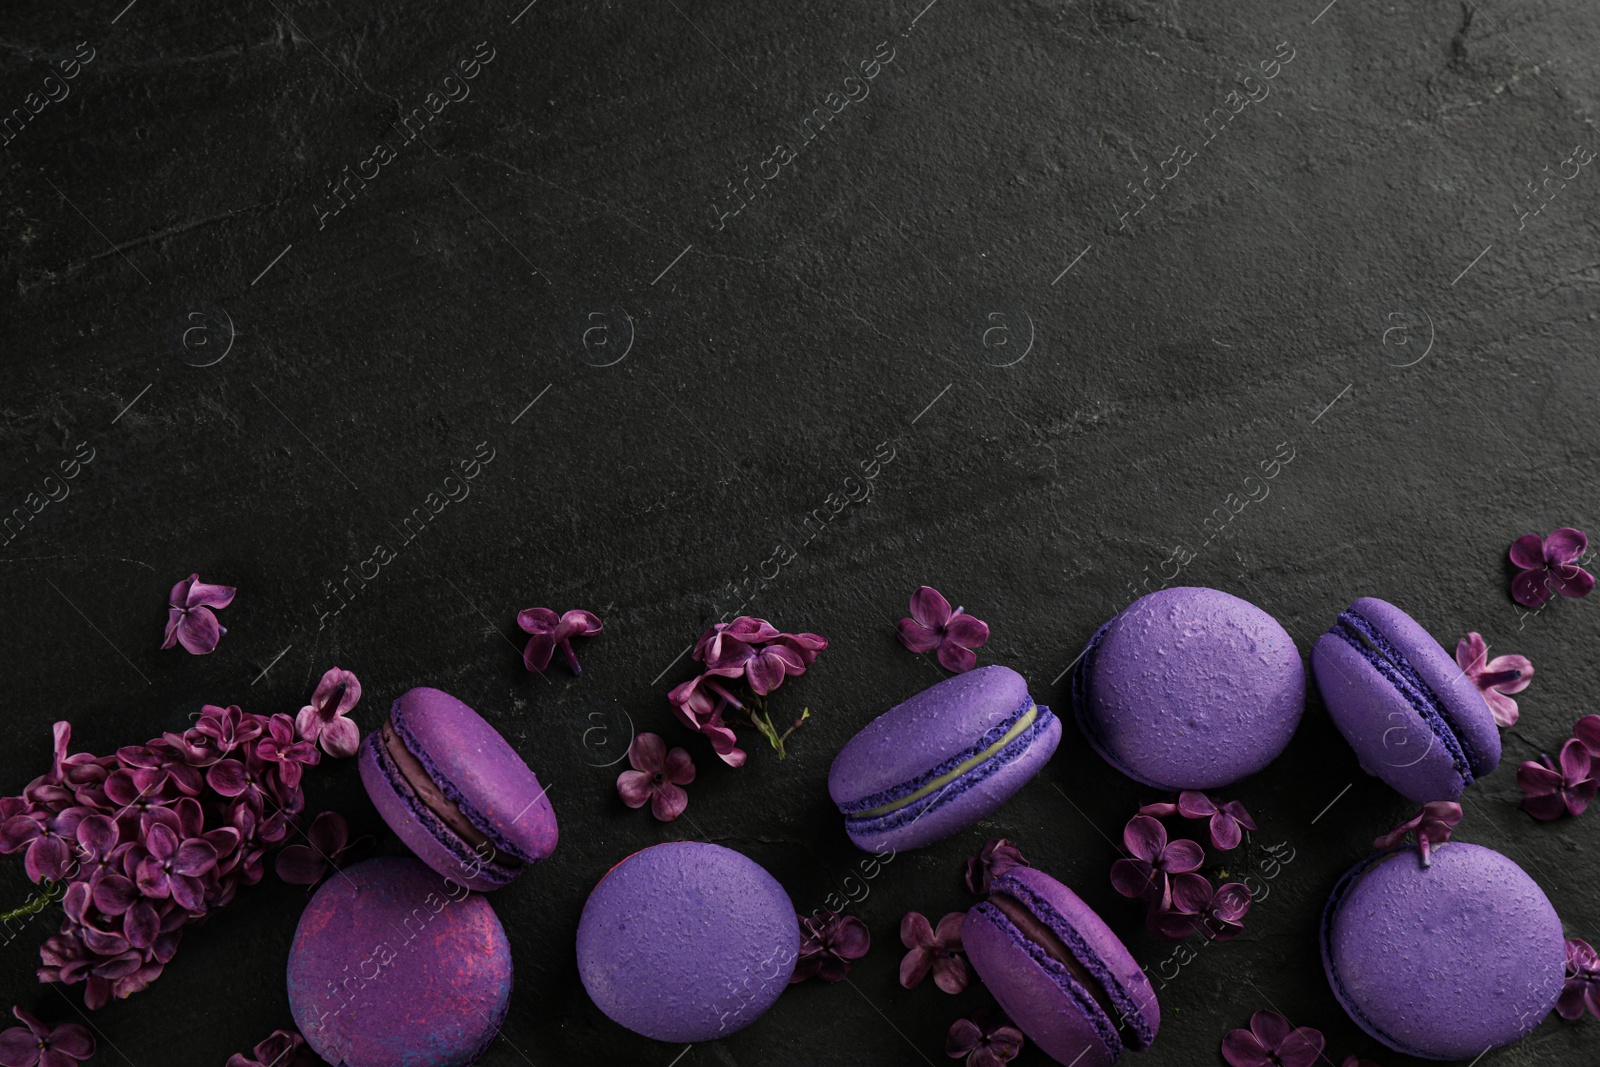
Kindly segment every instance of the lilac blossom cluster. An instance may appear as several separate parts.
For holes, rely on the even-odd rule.
[[[40,982],[86,983],[85,1002],[92,1010],[146,988],[173,958],[186,925],[229,903],[240,887],[261,881],[266,853],[296,831],[305,803],[301,782],[304,768],[320,762],[318,743],[331,755],[351,755],[355,725],[344,717],[361,694],[355,675],[334,667],[325,676],[300,716],[251,714],[236,707],[205,706],[195,726],[102,756],[69,752],[71,724],[55,723],[53,765],[16,796],[0,798],[0,853],[23,853],[27,877],[46,886],[45,902],[60,901],[66,914],[60,929],[41,946]]]

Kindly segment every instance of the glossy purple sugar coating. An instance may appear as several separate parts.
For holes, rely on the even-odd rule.
[[[1119,1059],[1124,1048],[1148,1049],[1160,1027],[1160,1009],[1153,987],[1135,959],[1100,917],[1066,886],[1034,868],[1015,868],[993,881],[990,891],[1012,898],[1059,939],[1079,967],[1068,968],[1033,941],[996,905],[988,900],[969,909],[962,926],[962,943],[973,967],[1005,1012],[1028,1038],[1059,1063],[1083,1067],[1108,1067]],[[1103,1002],[1091,990],[1091,983],[1103,992]]]
[[[1499,733],[1486,701],[1444,648],[1404,611],[1375,597],[1354,601],[1330,631],[1317,638],[1312,651],[1312,671],[1333,721],[1354,750],[1362,768],[1416,803],[1457,799],[1472,781],[1494,770],[1502,753]]]
[[[1323,916],[1322,949],[1325,970],[1335,995],[1352,1019],[1372,1036],[1394,1050],[1427,1059],[1470,1060],[1530,1033],[1556,1005],[1566,968],[1561,922],[1541,888],[1508,857],[1476,845],[1454,841],[1432,847],[1432,865],[1424,868],[1415,847],[1370,856],[1346,874],[1334,890]]]
[[[1000,751],[937,790],[894,811],[876,817],[864,814],[915,792],[997,742],[1033,706],[1024,677],[1003,665],[991,665],[946,679],[885,712],[861,729],[836,756],[829,774],[829,793],[846,818],[846,831],[856,846],[869,851],[919,848],[972,825],[1007,801],[1044,766],[1059,744],[1061,725],[1047,707],[1038,704],[1034,722]]]
[[[488,840],[473,845],[435,814],[406,783],[383,748],[379,730],[368,734],[357,761],[364,785],[386,823],[429,867],[474,889],[485,891],[504,885],[520,873],[522,863],[539,861],[552,853],[559,837],[555,813],[535,774],[496,729],[465,703],[439,690],[420,686],[407,692],[394,702],[389,719],[394,731],[440,792],[457,806],[472,828]]]
[[[1227,786],[1264,768],[1286,748],[1298,725],[1304,708],[1305,672],[1293,642],[1282,626],[1260,608],[1220,590],[1177,586],[1142,597],[1099,629],[1081,654],[1072,682],[1074,709],[1081,731],[1100,755],[1132,779],[1164,790],[1211,789]]]
[[[576,950],[580,978],[592,1001],[612,1020],[637,1033],[662,1041],[696,1043],[726,1036],[754,1022],[779,998],[794,971],[799,947],[799,927],[793,905],[780,884],[760,864],[730,849],[708,843],[678,842],[652,846],[626,858],[601,879],[586,901],[577,931]]]
[[[463,1067],[476,1061],[494,1038],[507,1011],[512,983],[511,947],[489,902],[410,857],[380,857],[356,864],[329,878],[318,890],[301,917],[290,952],[287,973],[288,998],[295,1023],[317,1056],[337,1067]]]

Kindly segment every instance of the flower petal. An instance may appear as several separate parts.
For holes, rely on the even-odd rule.
[[[1537,608],[1545,604],[1553,594],[1552,584],[1547,578],[1547,573],[1542,566],[1537,570],[1526,570],[1521,572],[1512,580],[1511,593],[1513,600],[1526,607]]]
[[[1510,545],[1508,554],[1512,563],[1522,570],[1543,570],[1545,564],[1544,541],[1538,535],[1530,534],[1520,537]]]
[[[1242,840],[1242,828],[1232,815],[1226,812],[1220,811],[1211,817],[1208,826],[1210,839],[1214,847],[1221,850],[1230,850],[1238,846]]]
[[[171,648],[177,643],[177,627],[186,615],[182,608],[169,607],[169,614],[164,633],[163,644],[159,647],[163,650]]]
[[[840,920],[834,933],[832,947],[833,951],[845,959],[859,959],[869,951],[871,942],[870,933],[863,920],[853,916],[845,916]]]
[[[1567,784],[1575,783],[1588,777],[1591,763],[1589,753],[1585,745],[1576,738],[1571,738],[1564,743],[1559,753],[1559,766]]]
[[[962,1058],[979,1046],[983,1036],[977,1025],[969,1019],[960,1018],[953,1023],[947,1036],[946,1053],[949,1058]],[[1579,1014],[1583,1011],[1580,1003]]]
[[[899,982],[906,989],[915,988],[925,979],[932,967],[933,957],[928,951],[918,948],[907,953],[901,962],[899,970]]]
[[[348,758],[358,751],[360,744],[360,731],[354,721],[340,715],[324,724],[318,737],[318,741],[324,751],[334,758]]]
[[[534,632],[525,646],[523,658],[526,670],[533,673],[541,673],[548,667],[556,646],[556,640],[553,633]]]
[[[228,606],[234,598],[236,591],[234,587],[206,583],[193,580],[183,606],[191,609],[201,606],[224,608]]]
[[[937,630],[927,627],[909,618],[902,618],[897,625],[899,639],[904,646],[915,653],[923,654],[938,648],[941,642],[941,636]]]
[[[652,799],[653,791],[652,775],[638,770],[627,770],[620,773],[617,782],[617,789],[620,797],[628,807],[637,809]]]
[[[1283,1067],[1311,1067],[1316,1062],[1324,1047],[1325,1040],[1321,1032],[1311,1027],[1301,1026],[1289,1033],[1277,1047],[1277,1056]]]
[[[1566,598],[1582,598],[1592,591],[1595,585],[1595,578],[1591,573],[1581,567],[1569,564],[1552,565],[1547,572],[1553,590]]]
[[[1119,894],[1132,899],[1138,899],[1150,893],[1154,884],[1155,874],[1153,867],[1147,862],[1138,860],[1119,859],[1113,862],[1110,871],[1110,880],[1113,887]]]
[[[1563,527],[1552,531],[1543,541],[1543,561],[1552,565],[1573,562],[1580,558],[1587,549],[1587,538],[1584,532],[1571,528]]]
[[[1125,826],[1123,838],[1127,851],[1137,858],[1152,864],[1158,860],[1167,846],[1167,834],[1164,826],[1153,817],[1135,815]]]
[[[657,820],[665,822],[675,820],[687,807],[688,797],[686,791],[679,786],[671,783],[663,783],[655,789],[652,804],[652,813]]]
[[[1517,678],[1495,682],[1493,688],[1500,693],[1513,694],[1523,691],[1531,682],[1534,672],[1534,667],[1528,658],[1519,654],[1511,654],[1497,657],[1486,664],[1485,673],[1494,674],[1515,673]]]
[[[938,630],[942,630],[951,617],[952,610],[948,600],[936,590],[931,587],[924,585],[911,595],[909,607],[912,617],[922,625]]]
[[[949,951],[962,951],[961,933],[965,914],[961,912],[952,912],[943,916],[934,931],[934,936],[940,946]]]
[[[664,741],[659,735],[649,732],[643,732],[636,735],[629,746],[627,754],[630,764],[635,770],[652,774],[661,770],[665,761],[666,747]]]
[[[1456,647],[1455,658],[1459,668],[1470,675],[1483,669],[1487,653],[1487,646],[1479,632],[1473,631],[1464,638],[1459,639]]]
[[[1574,735],[1585,744],[1591,753],[1591,757],[1600,756],[1600,714],[1588,714],[1579,718],[1574,725],[1573,730]],[[8,820],[7,829],[12,824]]]
[[[986,643],[990,636],[990,629],[987,623],[963,612],[952,617],[945,628],[946,639],[966,648],[975,649]]]
[[[1177,875],[1171,882],[1171,899],[1174,910],[1180,913],[1193,915],[1201,912],[1212,902],[1214,891],[1210,881],[1202,875],[1191,873]]]
[[[951,956],[938,958],[932,966],[934,982],[937,988],[948,994],[954,995],[963,992],[969,983],[970,977],[965,959],[960,956]]]
[[[1181,874],[1196,870],[1204,863],[1204,849],[1196,842],[1185,838],[1169,843],[1163,854],[1161,865],[1168,874]]]
[[[560,616],[550,608],[536,607],[520,611],[517,617],[517,625],[525,632],[531,634],[553,634],[560,621]]]
[[[1250,1028],[1265,1049],[1275,1052],[1281,1051],[1281,1043],[1292,1033],[1292,1028],[1286,1018],[1277,1012],[1263,1009],[1254,1013],[1250,1020]]]
[[[216,648],[224,631],[214,614],[207,607],[196,607],[186,613],[177,625],[177,640],[185,650],[196,655],[208,654]]]
[[[59,1025],[54,1029],[51,1039],[52,1048],[62,1052],[76,1060],[85,1060],[93,1056],[97,1044],[88,1029],[79,1024],[70,1022]]]
[[[1193,819],[1207,818],[1214,815],[1220,810],[1217,804],[1202,792],[1191,790],[1180,791],[1176,805],[1177,811],[1186,818]]]
[[[12,1027],[0,1034],[0,1064],[4,1067],[32,1067],[38,1062],[39,1046],[38,1040],[29,1030],[22,1027]]]
[[[976,656],[970,649],[962,647],[947,638],[940,644],[937,657],[942,666],[953,673],[960,674],[972,670],[976,664]]]
[[[935,941],[933,929],[926,917],[914,911],[905,913],[900,924],[900,937],[903,945],[909,949],[926,949],[934,947]]]
[[[306,845],[292,844],[280,850],[275,859],[275,869],[280,879],[290,884],[310,886],[319,882],[328,870],[324,857]]]
[[[668,752],[665,759],[664,766],[667,781],[677,785],[691,784],[696,778],[696,770],[691,757],[685,749],[675,747]]]
[[[560,626],[570,636],[592,636],[601,632],[603,627],[601,620],[594,613],[581,609],[574,609],[565,613],[561,618]]]

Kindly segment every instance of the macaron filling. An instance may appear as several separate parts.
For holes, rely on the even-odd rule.
[[[973,745],[910,781],[839,806],[849,827],[858,831],[881,832],[912,821],[934,808],[951,800],[1005,767],[1029,748],[1035,739],[1047,730],[1054,717],[1048,707],[1036,704],[1028,697],[1012,714],[989,730]]]
[[[1472,783],[1477,775],[1485,773],[1483,757],[1474,751],[1469,740],[1452,725],[1445,704],[1417,673],[1394,645],[1377,627],[1355,612],[1347,611],[1340,615],[1330,632],[1345,642],[1364,658],[1402,694],[1424,720],[1450,756],[1455,769],[1462,777],[1464,786]]]
[[[523,866],[517,858],[501,853],[466,817],[452,800],[441,792],[425,768],[392,727],[392,722],[386,721],[379,733],[373,752],[381,772],[397,793],[408,801],[416,818],[431,829],[433,836],[453,854],[465,872],[480,871],[495,883],[504,884],[517,876]]]
[[[1062,987],[1082,1003],[1080,992],[1088,995],[1099,1012],[1085,1011],[1093,1019],[1097,1031],[1102,1031],[1101,1021],[1110,1029],[1112,1047],[1119,1047],[1124,1039],[1118,1030],[1127,1029],[1126,1045],[1138,1051],[1149,1047],[1156,1037],[1138,1000],[1118,981],[1113,973],[1069,922],[1042,896],[1019,879],[1003,876],[993,881],[988,901],[979,907],[992,921],[997,911],[1014,931],[1025,939],[1028,953],[1040,961],[1040,953],[1054,965],[1045,967]],[[1078,988],[1071,989],[1065,978]]]

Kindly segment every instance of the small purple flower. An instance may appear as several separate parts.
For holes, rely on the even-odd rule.
[[[767,643],[777,638],[781,633],[766,620],[748,616],[740,616],[731,622],[714,624],[698,639],[692,654],[693,659],[705,663],[708,668],[722,667],[744,659],[749,648]]]
[[[1198,931],[1207,939],[1218,943],[1230,940],[1243,930],[1242,920],[1252,904],[1252,896],[1248,888],[1240,883],[1227,883],[1214,890],[1209,880],[1200,874],[1188,873],[1172,878],[1171,902],[1172,910],[1151,916],[1151,922],[1156,931],[1170,940],[1181,940]]]
[[[900,985],[908,989],[915,988],[932,972],[935,985],[946,993],[957,994],[965,989],[969,981],[968,967],[962,953],[961,931],[964,913],[956,912],[946,914],[939,922],[936,931],[922,914],[908,911],[903,917],[900,929],[901,942],[909,950],[899,966]]]
[[[1600,1018],[1600,956],[1585,939],[1573,938],[1565,941],[1566,964],[1564,984],[1556,1006],[1557,1013],[1565,1020],[1576,1021],[1586,1012]]]
[[[1581,815],[1597,792],[1597,782],[1591,775],[1591,760],[1588,748],[1581,739],[1571,738],[1565,742],[1559,753],[1558,762],[1552,762],[1548,755],[1541,755],[1540,762],[1524,761],[1517,771],[1517,783],[1524,793],[1523,808],[1536,819],[1545,821],[1557,819],[1564,814]]]
[[[198,655],[211,653],[226,632],[211,609],[226,608],[235,596],[236,588],[200,582],[197,572],[174,585],[169,593],[169,617],[161,649],[168,649],[179,643],[188,652]]]
[[[332,869],[337,870],[339,862],[351,846],[347,821],[336,812],[324,811],[317,815],[306,832],[306,844],[295,843],[285,846],[276,857],[275,868],[279,877],[287,883],[314,887]]]
[[[225,754],[259,737],[263,728],[257,717],[245,714],[237,705],[224,708],[205,704],[195,729],[202,737],[210,739],[219,751]]]
[[[953,1059],[966,1058],[966,1067],[1000,1067],[1018,1056],[1025,1043],[1023,1034],[1000,1012],[989,1009],[980,1009],[972,1019],[958,1019],[953,1023],[947,1036],[946,1055]]]
[[[305,1045],[304,1040],[299,1033],[279,1029],[254,1047],[252,1057],[238,1052],[229,1058],[225,1067],[305,1067],[317,1061]]]
[[[988,896],[992,880],[1015,868],[1029,865],[1014,842],[1007,838],[987,840],[979,852],[966,861],[965,881],[969,891],[979,896]]]
[[[1182,791],[1176,804],[1177,811],[1186,818],[1193,819],[1209,818],[1209,837],[1213,846],[1220,850],[1231,850],[1241,843],[1244,830],[1256,830],[1257,826],[1240,801],[1230,801],[1220,805],[1204,794],[1196,791]]]
[[[314,743],[297,739],[296,722],[284,713],[271,716],[267,723],[267,736],[260,739],[256,746],[258,758],[268,763],[276,763],[283,785],[292,790],[298,787],[301,780],[303,766],[314,765],[320,761],[320,753]]]
[[[13,1006],[13,1014],[25,1026],[9,1028],[0,1034],[0,1064],[4,1067],[71,1067],[94,1056],[97,1043],[87,1028],[77,1023],[64,1023],[54,1027],[48,1027],[22,1008]]]
[[[1535,668],[1525,656],[1517,655],[1500,656],[1487,661],[1487,646],[1480,634],[1474,631],[1457,643],[1455,657],[1458,667],[1476,686],[1490,707],[1496,724],[1502,728],[1514,725],[1519,719],[1518,705],[1510,696],[1528,688]]]
[[[1521,536],[1510,546],[1509,558],[1520,569],[1511,586],[1512,599],[1528,608],[1541,608],[1551,597],[1553,592],[1569,598],[1579,598],[1588,594],[1595,586],[1595,577],[1578,564],[1587,549],[1587,536],[1581,531],[1570,528],[1555,529],[1546,539],[1533,534]]]
[[[355,754],[360,744],[360,732],[353,720],[346,717],[359,701],[362,693],[361,683],[353,672],[334,667],[326,672],[318,683],[309,704],[301,709],[295,721],[296,732],[303,741],[318,743],[327,754],[336,758],[345,758]]]
[[[797,917],[800,925],[801,939],[796,967],[790,979],[790,985],[815,977],[831,983],[843,980],[856,960],[864,956],[870,948],[870,934],[867,927],[858,917],[841,915],[829,909],[810,917]]]
[[[519,628],[531,635],[524,649],[524,665],[529,672],[542,673],[547,669],[557,648],[561,650],[573,674],[581,676],[581,668],[571,644],[572,637],[587,637],[600,633],[603,627],[600,619],[591,612],[580,609],[571,610],[559,615],[549,608],[536,607],[520,611],[517,617]]]
[[[204,911],[204,885],[202,879],[215,868],[218,856],[217,848],[208,841],[198,838],[180,839],[177,833],[162,822],[150,825],[144,841],[143,856],[138,863],[136,881],[139,889],[145,896],[158,899],[171,898],[189,912]],[[140,856],[137,849],[132,855]]]
[[[1425,804],[1418,814],[1374,841],[1374,848],[1381,850],[1392,849],[1399,845],[1408,833],[1415,833],[1423,867],[1431,866],[1431,850],[1433,846],[1449,841],[1454,828],[1462,819],[1462,809],[1460,804],[1452,801],[1433,801]]]
[[[661,821],[673,821],[686,809],[688,799],[686,791],[681,787],[694,781],[696,773],[692,760],[686,750],[674,747],[669,752],[661,736],[646,732],[635,735],[626,755],[633,770],[622,771],[617,780],[618,793],[629,808],[638,808],[649,802],[655,818]]]
[[[735,731],[724,724],[723,713],[729,706],[739,706],[712,675],[707,672],[675,687],[667,695],[675,714],[685,725],[708,738],[719,758],[732,767],[742,767],[746,761],[747,753],[738,746]]]
[[[924,584],[910,597],[911,618],[902,618],[898,624],[899,639],[912,652],[925,653],[937,649],[937,659],[946,669],[956,673],[969,672],[977,663],[973,650],[984,645],[990,636],[989,625],[957,608],[953,612],[947,599],[935,589]]]
[[[1287,1020],[1276,1012],[1261,1010],[1251,1016],[1249,1029],[1237,1029],[1226,1035],[1221,1046],[1222,1056],[1231,1067],[1312,1067],[1322,1052],[1326,1041],[1321,1032],[1309,1027],[1292,1028]]]
[[[1123,896],[1143,900],[1156,912],[1165,912],[1171,909],[1170,877],[1196,871],[1204,861],[1204,849],[1196,842],[1183,838],[1169,844],[1165,828],[1155,818],[1136,814],[1124,829],[1124,843],[1132,858],[1119,859],[1113,863],[1110,874],[1113,888]]]
[[[808,663],[799,650],[786,643],[774,642],[763,646],[745,646],[742,658],[724,657],[725,661],[722,666],[709,668],[707,673],[732,679],[743,677],[757,695],[764,696],[781,685],[785,677],[804,674]]]

